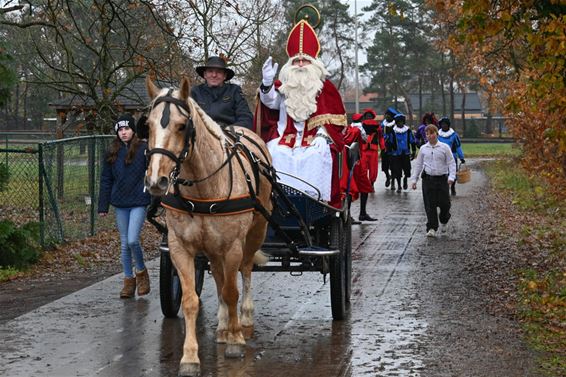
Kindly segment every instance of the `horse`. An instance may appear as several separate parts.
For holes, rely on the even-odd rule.
[[[145,178],[145,186],[152,195],[161,196],[165,208],[170,256],[179,276],[183,294],[181,303],[185,321],[186,331],[179,371],[179,376],[196,376],[200,374],[200,364],[195,326],[199,309],[199,299],[195,291],[194,257],[201,252],[207,256],[216,286],[218,300],[216,342],[226,344],[225,356],[231,358],[243,358],[246,342],[253,334],[253,309],[251,274],[254,262],[266,262],[266,256],[259,251],[266,235],[269,215],[272,209],[270,169],[271,158],[265,144],[260,137],[251,130],[240,127],[230,127],[224,130],[205,113],[190,96],[190,84],[187,78],[181,79],[180,88],[159,89],[148,76],[146,86],[151,102],[147,121],[149,130],[148,149],[148,166]],[[242,298],[239,315],[237,310],[239,295],[237,280],[238,270],[242,277]]]

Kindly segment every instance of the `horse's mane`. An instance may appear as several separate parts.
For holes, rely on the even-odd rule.
[[[209,116],[204,111],[193,99],[189,97],[187,102],[192,111],[196,112],[199,116],[201,118],[202,122],[207,130],[215,137],[220,140],[224,139],[224,134],[219,124],[217,123]]]
[[[225,137],[221,127],[209,116],[203,110],[190,96],[187,100],[187,104],[191,110],[191,113],[197,113],[205,127],[209,132],[212,135],[219,140],[221,140]],[[164,95],[171,89],[173,89],[173,95],[177,94],[176,99],[179,93],[179,88],[163,88],[157,96],[151,102],[150,106],[152,109],[156,100]]]

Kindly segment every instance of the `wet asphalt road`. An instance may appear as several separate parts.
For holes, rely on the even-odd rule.
[[[424,213],[420,189],[396,193],[384,189],[383,182],[378,181],[376,193],[369,198],[369,213],[379,218],[378,222],[353,226],[353,287],[350,317],[340,323],[331,319],[329,285],[319,273],[307,273],[297,277],[284,273],[259,272],[254,274],[255,320],[255,337],[248,342],[246,356],[240,360],[224,360],[224,346],[215,344],[216,306],[212,276],[205,277],[198,327],[202,376],[243,376],[424,376],[425,361],[422,350],[429,324],[426,316],[419,315],[416,298],[419,294],[416,270],[423,255],[420,251],[431,241],[424,237]],[[158,260],[148,263],[153,286],[150,295],[132,300],[119,300],[118,295],[122,277],[118,275],[49,304],[6,323],[0,327],[0,376],[23,376],[175,376],[182,351],[184,324],[182,318],[166,319],[161,313],[158,294]],[[470,185],[459,185],[459,195],[465,195]],[[355,203],[352,209],[356,218],[359,210]]]

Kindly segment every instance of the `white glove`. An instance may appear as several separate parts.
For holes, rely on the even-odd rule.
[[[262,70],[262,76],[263,74],[262,82],[264,86],[268,86],[268,87],[272,85],[278,69],[278,63],[274,63],[272,62],[272,58],[270,55],[263,65]]]

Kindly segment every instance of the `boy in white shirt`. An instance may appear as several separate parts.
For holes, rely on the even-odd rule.
[[[422,146],[418,155],[415,161],[413,173],[411,177],[411,188],[416,191],[417,182],[420,175],[423,179],[422,188],[423,198],[427,219],[426,229],[428,237],[435,237],[440,222],[442,232],[446,232],[446,225],[451,217],[450,212],[450,192],[449,187],[454,184],[456,173],[456,165],[450,147],[447,145],[438,141],[438,128],[433,124],[426,126],[425,131],[428,142]],[[440,208],[440,214],[438,214],[437,208]]]

